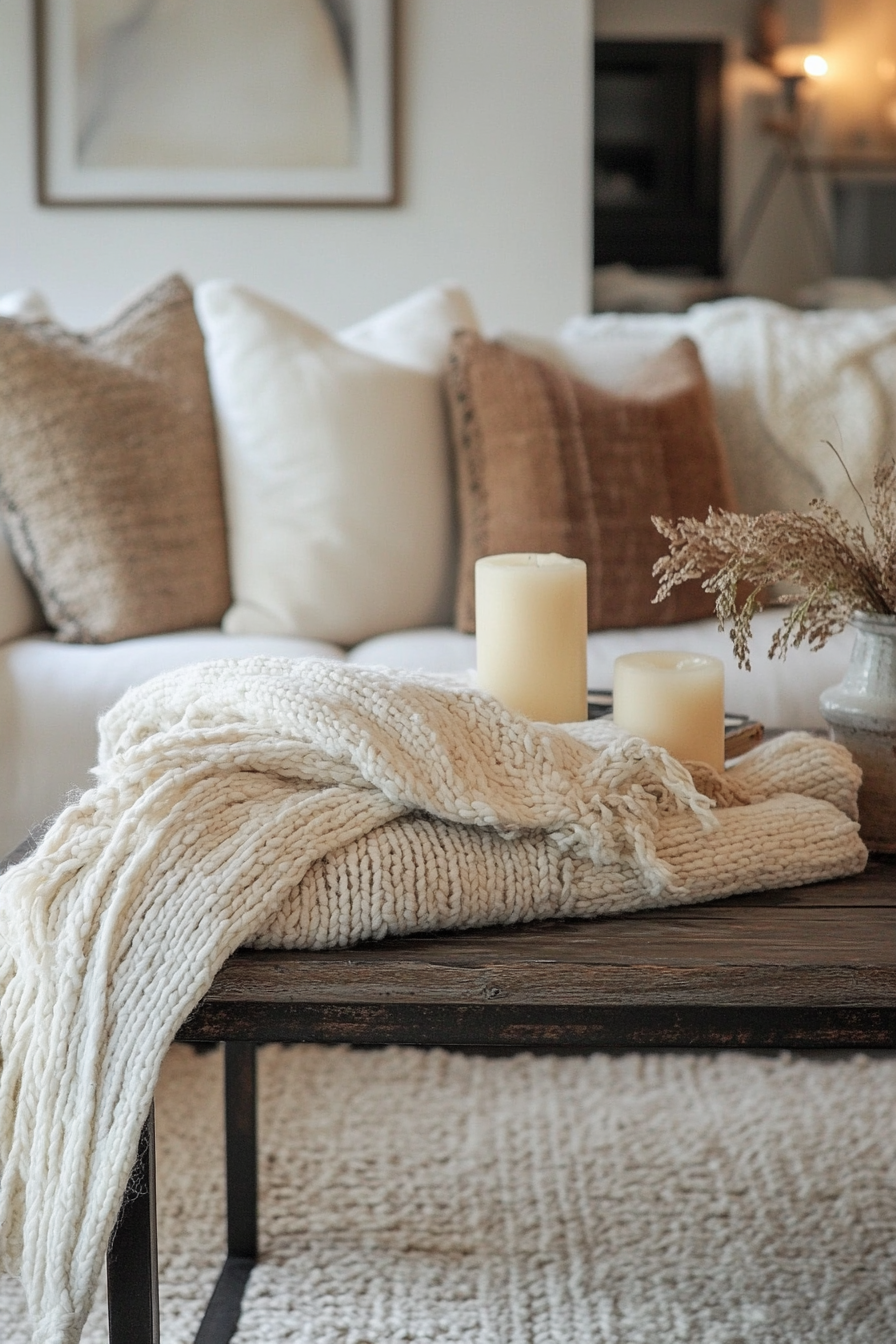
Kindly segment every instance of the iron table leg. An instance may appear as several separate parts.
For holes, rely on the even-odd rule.
[[[107,1257],[109,1344],[160,1344],[156,1208],[154,1109],[152,1108],[141,1133],[137,1157],[115,1229],[110,1240]]]
[[[225,1043],[225,1148],[227,1204],[227,1256],[195,1338],[195,1344],[228,1344],[237,1328],[243,1294],[257,1256],[257,1141],[255,1044],[245,1042]],[[155,1167],[154,1113],[152,1109],[141,1134],[138,1155],[107,1255],[109,1344],[160,1344]]]
[[[195,1339],[195,1344],[228,1344],[237,1328],[242,1298],[249,1276],[257,1258],[257,1204],[256,1057],[254,1043],[228,1041],[225,1045],[225,1129],[227,1208],[227,1256]]]

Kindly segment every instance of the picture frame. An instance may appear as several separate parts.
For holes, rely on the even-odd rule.
[[[390,205],[396,203],[395,66],[395,0],[226,0],[215,0],[35,0],[38,200],[45,206],[297,206]]]

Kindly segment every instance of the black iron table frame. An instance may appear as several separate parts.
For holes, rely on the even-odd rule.
[[[194,1042],[224,1041],[225,1058],[225,1150],[227,1206],[227,1256],[195,1339],[195,1344],[227,1344],[237,1329],[242,1298],[257,1252],[256,1045],[267,1042],[346,1043],[370,1046],[397,1044],[451,1048],[501,1047],[518,1049],[583,1050],[681,1048],[809,1049],[829,1046],[896,1049],[896,1018],[891,1008],[650,1005],[585,1007],[493,1004],[289,1004],[203,1002],[177,1038]],[[154,1117],[151,1113],[143,1130],[138,1158],[107,1257],[110,1344],[159,1344],[158,1268],[155,1215]]]

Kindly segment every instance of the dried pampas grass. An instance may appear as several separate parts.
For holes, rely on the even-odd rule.
[[[683,517],[676,524],[653,516],[653,523],[670,544],[670,553],[657,561],[652,572],[660,581],[655,603],[664,599],[678,583],[702,578],[705,591],[716,594],[716,611],[721,627],[731,621],[730,633],[739,665],[748,668],[752,616],[765,605],[791,606],[772,641],[768,657],[785,656],[788,649],[806,642],[816,650],[848,623],[854,611],[896,614],[896,460],[877,468],[871,499],[862,503],[868,523],[868,533],[848,523],[838,511],[821,500],[812,500],[807,513],[771,512],[757,516],[710,510],[705,522]],[[764,592],[771,584],[792,587],[792,593],[765,601]]]

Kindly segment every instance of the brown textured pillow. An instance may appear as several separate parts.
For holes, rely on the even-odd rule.
[[[557,552],[587,561],[590,630],[670,624],[712,615],[715,603],[696,581],[679,587],[660,606],[652,603],[657,585],[650,571],[666,545],[649,520],[653,514],[674,518],[684,515],[704,516],[709,507],[736,508],[708,386],[694,343],[684,338],[644,364],[622,393],[608,392],[576,378],[560,367],[465,331],[455,335],[449,363],[448,384],[459,493],[460,550],[455,622],[460,630],[474,630],[474,563],[480,556],[509,552]]]
[[[0,505],[16,557],[38,592],[47,619],[62,641],[96,643],[219,623],[230,601],[223,506],[214,424],[201,335],[186,282],[174,275],[151,289],[108,324],[85,335],[68,332],[49,320],[25,324],[0,318]]]

